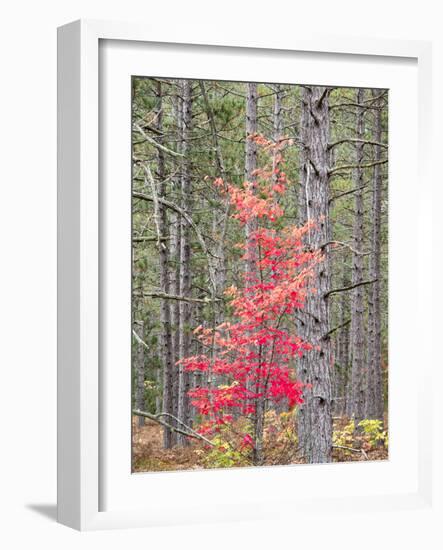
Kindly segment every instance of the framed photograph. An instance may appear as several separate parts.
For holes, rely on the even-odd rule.
[[[431,403],[424,393],[432,374],[432,352],[416,344],[429,338],[421,319],[430,315],[431,301],[423,298],[432,250],[420,244],[431,224],[425,198],[432,181],[428,176],[430,47],[428,43],[304,36],[259,39],[171,36],[133,24],[80,21],[58,29],[59,200],[58,521],[80,530],[287,517],[331,510],[343,514],[357,506],[364,512],[431,509]]]

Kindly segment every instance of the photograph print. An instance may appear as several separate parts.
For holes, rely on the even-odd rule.
[[[388,460],[388,90],[300,84],[213,81],[136,76],[132,78],[132,317],[130,328],[132,339],[132,472],[143,472]]]

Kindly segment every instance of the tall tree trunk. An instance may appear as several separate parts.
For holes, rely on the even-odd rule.
[[[304,403],[300,407],[298,414],[298,424],[299,444],[308,463],[323,463],[331,461],[332,438],[331,396],[331,344],[329,336],[329,306],[327,293],[330,289],[331,276],[329,259],[326,246],[324,260],[316,267],[316,291],[307,297],[300,336],[313,345],[313,349],[301,361],[299,373],[302,382],[309,385],[304,392]],[[309,232],[308,245],[313,249],[318,249],[330,240],[329,199],[329,109],[328,102],[329,90],[323,87],[304,87],[302,102],[302,138],[304,142],[304,150],[302,155],[301,180],[302,189],[305,199],[302,213],[306,213],[306,219],[315,221],[316,227]]]
[[[276,84],[272,87],[275,93],[274,97],[273,114],[273,131],[272,138],[275,143],[278,143],[283,137],[283,98],[284,94],[282,85]],[[274,405],[274,408],[277,412],[279,414],[288,410],[288,399],[284,398],[279,403]],[[278,174],[273,174],[273,178],[274,182],[277,182]],[[275,160],[273,163],[273,170],[275,167]]]
[[[245,131],[246,135],[245,144],[245,181],[249,182],[254,185],[256,179],[254,173],[257,168],[257,144],[251,138],[257,134],[257,113],[258,95],[257,84],[253,83],[247,83],[246,111],[246,118]],[[245,224],[246,240],[249,243],[251,233],[256,230],[256,224],[252,221]],[[248,261],[247,269],[250,273],[254,273],[256,269],[254,259]]]
[[[338,333],[336,355],[336,364],[334,370],[334,407],[333,414],[340,416],[344,415],[346,411],[346,391],[349,374],[349,321],[350,315],[348,303],[348,292],[342,292],[339,303],[339,314],[338,321],[341,328],[337,331]],[[347,267],[344,256],[342,259],[342,266],[343,268],[341,280],[341,287],[345,288],[350,285]]]
[[[381,206],[382,180],[381,165],[374,165],[373,174],[372,213],[371,254],[369,268],[371,280],[377,280],[369,289],[368,297],[369,301],[368,308],[369,312],[368,323],[368,359],[367,363],[368,377],[368,395],[366,413],[367,418],[383,420],[384,413],[382,383],[381,360],[381,325],[380,302],[380,284],[381,272],[380,268],[381,250]],[[382,99],[374,103],[374,142],[382,143],[382,124],[381,115]],[[374,162],[381,162],[381,146],[374,146]],[[372,97],[380,95],[380,90],[372,90]]]
[[[161,365],[159,364],[156,369],[155,372],[155,377],[156,383],[158,388],[161,388],[163,384],[163,369]],[[159,390],[156,394],[155,399],[155,414],[157,414],[161,413],[163,409],[162,406],[163,398],[162,400],[162,395],[160,391]],[[161,356],[161,350],[159,350],[159,356]]]
[[[257,115],[258,91],[256,83],[247,83],[245,132],[246,136],[245,143],[245,180],[255,186],[256,179],[254,173],[257,168],[257,146],[255,142],[252,138],[257,134]],[[264,423],[265,405],[263,396],[259,396],[254,399],[255,411],[253,415],[254,446],[253,451],[253,461],[257,466],[263,462],[263,441]],[[246,263],[246,269],[248,276],[253,278],[257,276],[256,262],[257,258],[257,251],[251,244],[251,237],[253,233],[257,228],[255,221],[246,222],[245,229],[246,242],[248,243],[249,258]],[[247,385],[248,390],[258,394],[261,380],[257,379],[254,388],[251,383]]]
[[[298,193],[297,216],[298,225],[304,225],[307,221],[308,217],[307,210],[307,189],[306,185],[309,171],[309,152],[310,128],[309,97],[308,88],[304,87],[301,89],[300,106],[300,128],[299,132],[300,148],[299,156],[300,162],[300,183]]]
[[[192,117],[192,80],[182,80],[182,129],[181,152],[183,156],[181,180],[181,207],[186,213],[191,214],[192,200],[192,189],[190,167],[189,141],[190,137]],[[180,226],[181,235],[180,246],[180,269],[179,284],[181,296],[191,296],[191,281],[190,272],[191,268],[190,239],[189,225],[182,215]],[[192,313],[190,302],[180,301],[179,310],[179,359],[189,356],[191,340],[190,325]],[[190,375],[180,365],[179,372],[178,419],[186,425],[190,424],[190,404],[188,394],[190,387]],[[186,444],[186,437],[178,433],[177,440],[179,444]]]
[[[225,240],[229,216],[230,202],[227,196],[222,203],[220,208],[213,208],[212,223],[212,240],[216,243],[215,252],[215,257],[210,260],[214,264],[215,286],[213,293],[217,296],[221,296],[225,288],[226,278]],[[204,81],[199,81],[206,113],[211,130],[213,145],[215,154],[216,170],[217,177],[221,177],[225,183],[227,176],[222,151],[219,140],[215,116],[208,95]],[[224,301],[212,303],[213,329],[224,321]]]
[[[274,87],[275,94],[274,98],[273,115],[273,141],[277,143],[282,137],[283,127],[282,111],[283,91],[281,85],[277,84]]]
[[[180,216],[175,212],[171,212],[169,269],[170,273],[170,292],[174,295],[180,295],[180,260],[181,226]],[[171,317],[172,338],[173,370],[172,408],[174,417],[178,418],[179,372],[179,368],[176,363],[179,361],[180,335],[180,309],[178,301],[171,301],[170,305]],[[176,152],[181,153],[182,125],[182,98],[181,83],[178,84],[179,89],[173,100],[173,106],[174,118],[176,125]],[[180,202],[181,192],[181,174],[182,168],[180,158],[174,157],[174,174],[171,180],[174,200]],[[172,437],[174,443],[177,443],[177,434],[173,432]],[[173,420],[171,424],[176,425]]]
[[[299,156],[300,160],[300,183],[298,193],[297,218],[298,225],[302,226],[308,222],[308,208],[307,185],[308,186],[311,167],[309,163],[309,151],[311,135],[311,119],[309,111],[309,105],[312,91],[305,87],[301,88],[300,131],[299,139],[301,144]],[[310,414],[307,409],[309,397],[309,393],[305,391],[304,400],[304,406],[299,406],[297,412],[297,433],[299,446],[307,461],[307,453],[309,445],[308,436],[312,431],[310,423],[311,419]],[[304,308],[299,311],[296,317],[297,332],[299,336],[307,341],[309,336],[308,329],[309,313],[307,309],[308,304],[306,303]],[[310,375],[310,368],[309,359],[306,354],[299,358],[297,366],[297,375],[299,380],[306,383]],[[310,240],[310,233],[307,240]],[[308,244],[310,248],[310,241]]]
[[[161,356],[164,374],[163,391],[163,411],[173,415],[174,363],[171,324],[170,304],[168,300],[162,300],[160,307],[160,320],[162,328],[161,337],[162,352]],[[159,256],[160,288],[166,294],[170,294],[168,258],[168,251],[163,238],[167,236],[168,230],[168,222],[166,208],[163,207],[161,203],[155,203],[155,216],[158,217],[158,236],[157,245]],[[157,150],[157,178],[159,182],[158,189],[158,196],[163,199],[166,194],[165,160],[163,151],[159,148]],[[162,92],[161,82],[157,82],[156,87],[157,104],[156,115],[156,126],[159,133],[158,142],[162,144],[163,123]],[[170,448],[174,443],[175,435],[169,428],[164,428],[163,437],[164,448]]]
[[[364,418],[366,402],[366,386],[367,380],[366,373],[365,350],[364,315],[364,289],[362,285],[352,289],[351,300],[351,344],[352,348],[351,385],[351,396],[349,414],[354,417],[356,424]],[[364,175],[362,167],[357,167],[355,171],[355,186],[357,190],[354,195],[353,261],[352,272],[352,284],[361,284],[364,279],[364,263],[362,253],[364,242],[364,199],[363,195]],[[357,139],[364,140],[364,109],[358,106],[357,110],[356,131]],[[364,158],[364,143],[356,142],[356,165],[362,165]],[[363,106],[365,89],[358,89],[356,93],[356,103]]]
[[[139,341],[137,343],[136,362],[135,360],[136,374],[135,401],[135,407],[140,410],[144,410],[145,406],[145,389],[144,385],[145,379],[145,349],[143,344]],[[142,341],[144,341],[144,325],[143,321],[136,321],[134,324],[134,330]],[[139,427],[144,426],[144,418],[139,416],[137,420]]]
[[[172,300],[170,304],[171,318],[172,343],[173,369],[172,408],[174,417],[178,417],[179,370],[177,363],[179,359],[180,325],[180,309],[178,301]],[[170,293],[174,295],[180,295],[179,273],[180,257],[180,217],[176,212],[172,212],[171,216],[170,235],[170,254],[169,258],[170,270]],[[177,434],[173,432],[172,436],[175,443],[177,439]]]

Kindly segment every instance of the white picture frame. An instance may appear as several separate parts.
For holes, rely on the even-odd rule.
[[[378,40],[356,38],[309,36],[298,33],[294,38],[268,36],[264,39],[232,36],[187,36],[185,31],[167,36],[164,31],[135,24],[95,21],[78,21],[59,28],[58,174],[59,189],[58,206],[59,231],[58,248],[58,521],[80,530],[147,526],[239,519],[258,519],[271,515],[322,513],[333,507],[337,513],[345,513],[359,506],[362,511],[432,510],[431,402],[425,392],[432,377],[432,350],[424,350],[421,378],[412,386],[405,379],[403,389],[415,393],[411,396],[413,456],[396,482],[385,488],[354,490],[360,476],[369,477],[385,470],[386,481],[394,478],[395,460],[387,467],[373,463],[363,472],[356,469],[359,465],[328,465],[289,470],[285,467],[217,472],[167,473],[131,476],[127,470],[121,483],[151,488],[155,502],[155,492],[164,486],[177,502],[142,506],[131,489],[115,488],[111,507],[104,500],[103,483],[120,483],[119,473],[103,454],[109,451],[106,424],[109,420],[108,392],[121,392],[123,400],[116,399],[116,408],[125,406],[127,386],[115,379],[110,388],[103,388],[100,340],[102,333],[101,303],[107,298],[108,283],[103,286],[103,234],[109,227],[99,221],[104,207],[100,177],[100,155],[103,147],[100,123],[100,80],[101,62],[126,63],[132,48],[150,44],[161,50],[162,44],[177,53],[183,44],[184,57],[189,48],[210,58],[223,49],[233,59],[245,54],[283,56],[296,52],[314,56],[331,55],[351,63],[384,60],[393,68],[404,62],[414,64],[419,91],[412,90],[418,121],[417,127],[418,145],[411,149],[411,166],[417,166],[421,194],[432,186],[429,170],[431,47],[425,42]],[[187,507],[178,495],[191,490],[208,498],[205,488],[209,482],[220,487],[229,485],[229,479],[251,491],[243,500],[239,497],[227,508],[225,500],[208,507],[207,500]],[[425,275],[422,266],[413,282],[417,317],[430,314],[431,300],[418,299],[419,290],[429,296],[430,290],[421,288]],[[294,477],[311,484],[312,494],[286,495],[273,489]],[[345,491],[341,494],[325,493],[310,480],[318,477],[317,485],[327,476],[341,486],[342,475],[346,475]],[[425,235],[432,222],[420,206],[416,229]],[[416,253],[419,266],[429,265],[433,248],[424,246]],[[116,44],[116,58],[100,52],[105,40]],[[251,490],[258,474],[265,482],[261,497]],[[122,433],[118,425],[130,427],[125,418],[113,420],[116,433]],[[125,464],[129,450],[122,434],[121,448],[125,449],[119,464]],[[118,439],[111,444],[118,456]],[[266,505],[278,502],[281,506],[272,506],[272,513]],[[111,198],[107,215],[113,214]],[[117,141],[112,146],[126,145]]]

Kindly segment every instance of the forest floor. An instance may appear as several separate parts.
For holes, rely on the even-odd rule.
[[[197,441],[191,441],[188,447],[175,447],[168,449],[163,449],[163,430],[161,425],[147,419],[144,426],[138,426],[138,417],[133,417],[133,472],[196,470],[209,467],[204,463],[204,454],[205,445]],[[388,460],[388,449],[383,446],[372,448],[363,441],[355,438],[352,447],[355,451],[343,449],[333,449],[333,462],[347,462],[383,460]],[[264,465],[283,464],[301,464],[305,461],[301,458],[292,456],[288,459],[284,459],[280,462],[273,461]],[[342,418],[334,420],[334,429],[342,429],[349,420]]]
[[[189,446],[183,447],[175,447],[168,449],[163,449],[163,428],[157,423],[147,419],[144,426],[138,426],[138,417],[133,420],[133,472],[184,470],[200,469],[204,467],[201,463],[201,459],[199,455],[196,451],[204,448],[204,446],[198,442],[190,442]]]

